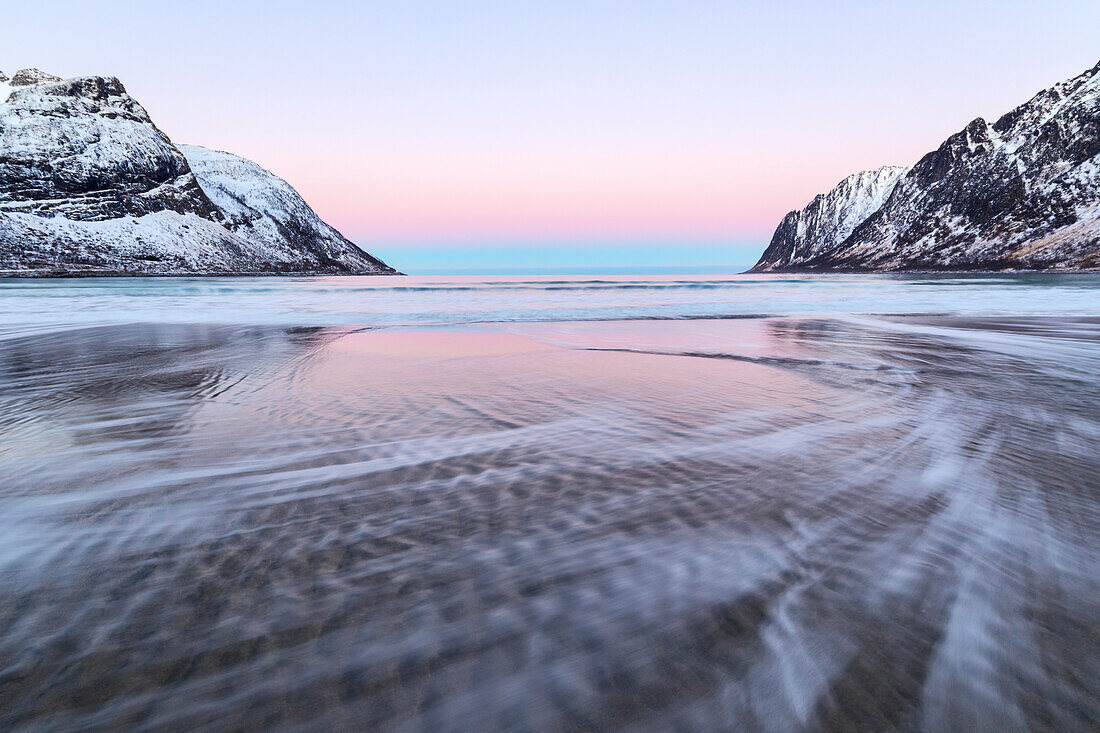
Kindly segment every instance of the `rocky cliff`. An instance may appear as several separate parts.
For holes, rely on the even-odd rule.
[[[182,151],[201,188],[221,213],[223,226],[257,246],[265,246],[268,260],[289,265],[304,257],[310,258],[312,269],[334,268],[352,271],[390,270],[383,262],[360,250],[336,230],[321,220],[296,191],[288,183],[249,160],[231,154],[189,145],[180,145]]]
[[[174,145],[116,78],[86,77],[63,80],[36,70],[22,70],[9,78],[0,73],[0,272],[9,275],[72,274],[169,274],[292,273],[389,274],[394,271],[325,224],[287,183],[252,162],[227,154]]]
[[[1100,269],[1100,64],[1082,74],[1045,90],[991,124],[979,117],[908,169],[887,168],[850,177],[828,193],[815,198],[804,210],[786,215],[753,272],[830,270],[861,271],[925,270]]]

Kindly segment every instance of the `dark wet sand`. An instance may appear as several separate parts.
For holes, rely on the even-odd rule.
[[[145,325],[67,331],[0,340],[0,728],[507,730],[1096,730],[1100,713],[1100,319],[889,318],[535,324],[459,329],[292,329]]]

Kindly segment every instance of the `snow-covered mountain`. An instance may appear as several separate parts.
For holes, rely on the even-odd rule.
[[[258,246],[265,246],[268,259],[289,267],[307,256],[311,258],[312,269],[331,268],[342,271],[357,272],[365,270],[392,271],[383,262],[360,250],[337,231],[320,219],[293,187],[283,180],[251,161],[232,154],[189,145],[179,146],[200,186],[221,213],[223,225],[238,236]]]
[[[774,269],[803,261],[816,255],[831,243],[842,242],[848,238],[856,227],[881,207],[899,179],[909,169],[893,166],[887,166],[874,171],[865,171],[848,176],[828,193],[818,195],[802,210],[788,213],[778,227],[765,254]]]
[[[1100,269],[1100,68],[1099,64],[1083,74],[1044,90],[991,125],[979,117],[908,169],[887,168],[851,177],[801,210],[787,214],[753,271],[816,270],[885,271],[891,270]]]
[[[210,274],[267,272],[389,274],[395,271],[363,251],[323,222],[287,183],[250,161],[188,145],[184,150],[174,145],[116,78],[92,76],[63,80],[33,69],[0,76],[0,273],[20,275],[53,274]]]

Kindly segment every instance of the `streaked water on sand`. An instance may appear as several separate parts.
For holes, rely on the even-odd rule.
[[[106,281],[0,286],[0,728],[366,728],[392,730],[1093,730],[1100,721],[1100,277],[1065,279],[937,279],[815,280],[803,291],[762,278],[726,286],[631,289],[569,296],[567,278],[525,291],[475,295],[448,320],[446,302],[464,291],[375,294],[369,308],[310,296],[291,280],[190,281],[209,296],[189,312],[181,281]],[[331,289],[398,287],[415,281],[346,279],[306,285]],[[233,290],[271,289],[272,312]],[[89,309],[73,308],[83,287],[95,290]]]

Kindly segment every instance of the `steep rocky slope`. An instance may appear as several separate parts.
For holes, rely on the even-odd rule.
[[[785,216],[774,234],[766,256],[779,267],[815,256],[830,242],[843,242],[859,224],[880,208],[895,186],[899,178],[908,171],[905,167],[887,166],[874,171],[865,171],[848,176],[828,193],[819,195],[801,211],[792,211]]]
[[[294,188],[285,181],[251,161],[232,154],[189,145],[180,145],[182,151],[201,188],[220,211],[223,225],[239,236],[259,246],[265,246],[268,258],[279,263],[293,263],[303,257],[311,258],[316,268],[346,268],[352,271],[378,269],[389,269],[384,263],[359,249],[336,230],[321,220]]]
[[[190,147],[204,178],[201,182],[187,157],[156,125],[116,78],[85,77],[63,80],[36,70],[22,70],[9,78],[0,74],[0,271],[7,275],[66,274],[203,274],[284,272],[388,274],[394,270],[364,252],[322,222],[290,186],[256,164],[235,157]]]
[[[813,270],[889,271],[898,270],[1063,269],[1100,268],[1100,64],[1078,76],[1049,88],[991,124],[978,117],[893,181],[881,173],[861,174],[854,184],[847,180],[799,212],[790,212],[780,225],[754,271]],[[856,222],[851,228],[831,225],[835,221]],[[878,206],[866,205],[884,192]],[[863,190],[863,196],[852,196],[853,189]]]

